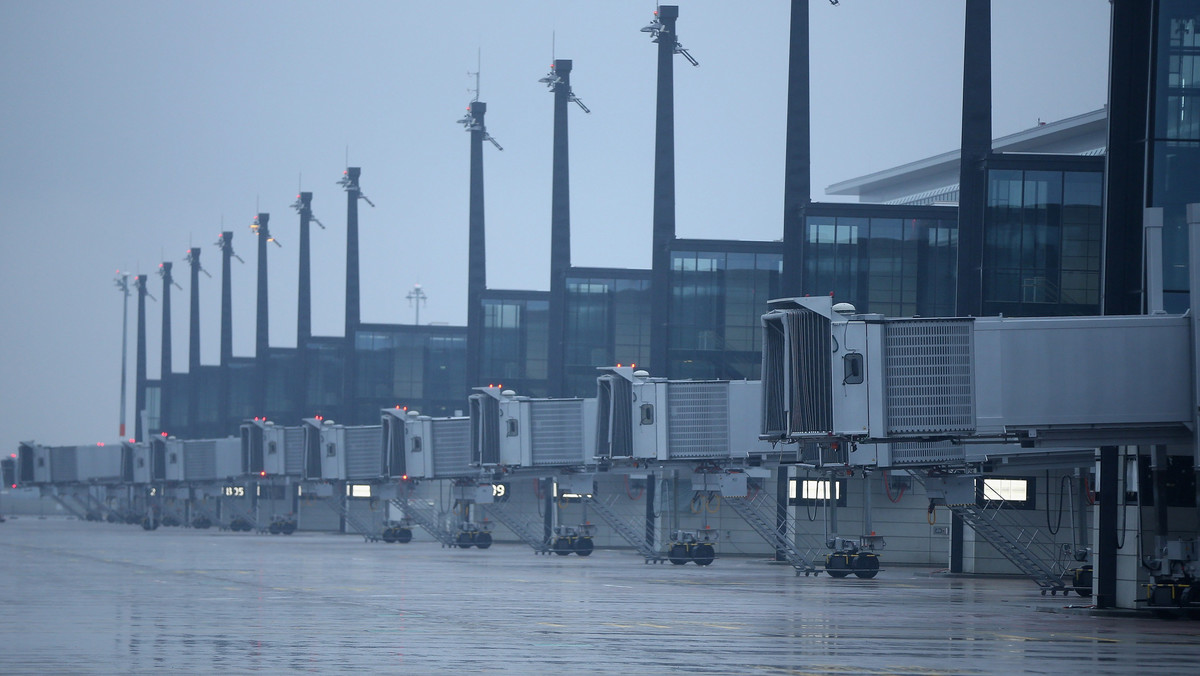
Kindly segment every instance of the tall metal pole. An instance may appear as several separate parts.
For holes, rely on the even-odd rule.
[[[138,441],[144,441],[145,428],[143,418],[146,405],[146,338],[145,299],[148,294],[146,287],[147,275],[137,275],[134,279],[134,284],[138,294],[137,341],[135,367],[135,411],[134,438]]]
[[[811,200],[811,160],[809,50],[809,0],[791,0],[791,11],[787,113],[786,120],[784,208],[784,254],[782,287],[784,296],[802,295],[804,290],[803,266],[805,241],[804,224],[806,210]]]
[[[123,273],[115,281],[117,288],[122,292],[123,300],[122,344],[121,355],[120,417],[119,430],[119,437],[124,439],[126,434],[127,364],[128,303],[130,295],[129,280],[129,273]]]
[[[657,65],[657,90],[653,213],[651,306],[650,366],[660,375],[668,376],[668,342],[670,299],[670,248],[675,237],[675,197],[673,95],[673,60],[676,42],[676,21],[679,11],[676,5],[659,6],[657,19],[662,25],[654,37],[658,44]]]

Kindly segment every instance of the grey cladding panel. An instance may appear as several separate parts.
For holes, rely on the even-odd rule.
[[[304,431],[302,427],[285,428],[284,435],[285,469],[286,474],[290,476],[301,476],[304,463]]]
[[[49,448],[50,456],[51,481],[56,482],[73,482],[78,480],[78,456],[76,447],[72,446]]]
[[[669,382],[668,387],[668,457],[672,459],[703,459],[729,456],[729,417],[728,382]]]
[[[212,440],[184,441],[185,480],[193,481],[202,480],[216,480],[216,441]]]
[[[935,320],[918,319],[889,321],[884,326],[887,426],[889,434],[901,434],[974,431],[975,413],[972,362],[972,321],[967,319]]]
[[[432,449],[429,449],[432,463],[431,478],[444,478],[469,476],[474,473],[470,465],[470,418],[441,420],[431,420]]]
[[[530,402],[530,418],[532,429],[531,444],[532,464],[536,466],[573,464],[583,462],[584,426],[582,400],[541,400]]]
[[[348,427],[344,429],[346,473],[348,479],[371,479],[380,477],[382,473],[382,426]]]

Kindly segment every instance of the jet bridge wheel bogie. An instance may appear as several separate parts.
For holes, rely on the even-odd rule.
[[[576,539],[573,546],[575,552],[578,556],[585,557],[590,555],[594,549],[594,543],[591,537],[581,537]]]
[[[675,565],[683,565],[692,559],[687,544],[677,543],[671,546],[668,552],[668,558],[671,563]]]
[[[842,552],[834,552],[826,556],[825,565],[825,570],[831,577],[838,578],[845,578],[850,574],[852,567],[851,557],[848,553]]]
[[[867,552],[860,552],[854,558],[852,563],[853,571],[856,577],[863,579],[870,579],[875,577],[879,570],[879,560],[877,555]]]
[[[693,562],[700,566],[709,566],[715,559],[715,551],[712,545],[708,543],[701,542],[692,547],[691,556]]]

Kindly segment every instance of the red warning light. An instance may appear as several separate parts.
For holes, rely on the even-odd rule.
[[[402,475],[401,480],[406,481],[407,481],[409,477],[407,476],[409,475],[406,474]]]
[[[163,438],[168,437],[168,432],[164,431],[160,433],[160,436],[165,437]]]
[[[135,439],[133,438],[129,438],[128,441],[130,443],[135,443]]]
[[[96,444],[100,447],[103,447],[105,444],[102,442],[98,442],[98,444]]]
[[[260,471],[260,477],[265,477],[267,473],[265,471]]]

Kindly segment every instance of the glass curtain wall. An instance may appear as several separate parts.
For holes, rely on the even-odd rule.
[[[442,416],[465,407],[465,330],[461,328],[378,325],[358,331],[355,337],[357,379],[356,418],[373,424],[382,408],[401,406],[429,415]]]
[[[472,388],[497,383],[522,395],[538,397],[546,396],[547,389],[549,310],[548,294],[533,292],[519,296],[491,295],[483,299],[484,321],[482,352],[482,383],[468,383]]]
[[[1084,172],[1002,169],[989,171],[988,204],[985,219],[983,266],[984,315],[1033,316],[1094,315],[1100,312],[1100,285],[1103,175],[1099,172]]]
[[[851,302],[859,312],[881,314],[892,317],[923,316],[951,316],[954,310],[957,246],[957,224],[955,219],[825,215],[813,215],[806,218],[807,236],[804,258],[804,292],[813,295],[831,295],[836,302]]]
[[[1182,312],[1189,307],[1188,280],[1186,205],[1200,200],[1200,133],[1200,35],[1200,8],[1195,0],[1159,0],[1158,22],[1156,29],[1151,124],[1151,152],[1148,206],[1163,208],[1164,308],[1169,312]]]
[[[764,251],[745,250],[725,251],[683,249],[671,251],[671,303],[668,334],[668,377],[676,379],[757,379],[761,377],[761,317],[767,308],[767,301],[779,296],[782,271],[782,254],[779,243],[765,243],[760,246]],[[680,240],[677,245],[688,246],[688,242]]]
[[[640,278],[617,278],[598,269],[594,272],[573,271],[566,281],[565,378],[568,396],[591,397],[596,393],[597,367],[647,362],[649,351],[650,316],[650,285],[648,274]]]

